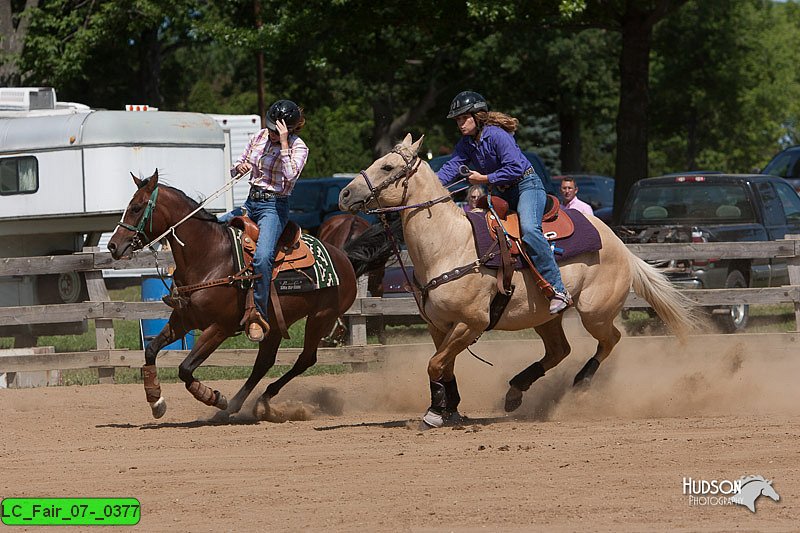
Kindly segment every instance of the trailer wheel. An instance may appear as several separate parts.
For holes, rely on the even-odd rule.
[[[78,303],[88,300],[88,291],[84,275],[76,272],[66,272],[66,273],[43,275],[37,277],[37,295],[41,304],[48,304]],[[68,251],[56,251],[51,255],[65,255],[73,253]]]
[[[728,311],[724,314],[714,314],[723,332],[728,333],[735,333],[743,331],[747,324],[749,317],[749,305],[745,304],[738,304],[723,308]],[[737,270],[733,270],[728,275],[725,284],[725,288],[747,288],[747,283],[743,274]]]

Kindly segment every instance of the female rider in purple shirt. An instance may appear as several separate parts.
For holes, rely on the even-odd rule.
[[[438,177],[445,186],[459,177],[458,167],[465,164],[478,170],[473,170],[467,178],[471,184],[489,185],[492,193],[508,201],[510,207],[518,212],[526,251],[539,272],[553,286],[554,292],[550,302],[549,311],[553,315],[562,312],[572,303],[569,293],[564,286],[551,248],[542,233],[542,219],[546,202],[546,194],[541,180],[517,144],[512,134],[516,131],[518,120],[503,113],[490,112],[486,100],[477,92],[465,91],[456,96],[452,102],[447,118],[454,118],[463,136],[456,145],[452,158],[438,171]]]

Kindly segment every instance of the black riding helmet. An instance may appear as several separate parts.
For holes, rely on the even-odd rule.
[[[463,91],[456,96],[451,103],[449,112],[446,118],[450,119],[463,114],[472,113],[479,111],[488,111],[489,107],[484,97],[478,93],[473,91]]]
[[[266,126],[268,130],[276,131],[276,121],[283,120],[291,133],[300,120],[301,116],[300,108],[293,102],[289,100],[279,100],[272,104],[267,113],[266,120]]]

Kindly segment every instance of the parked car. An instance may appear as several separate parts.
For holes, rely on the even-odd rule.
[[[557,187],[560,187],[561,181],[565,176],[574,179],[578,189],[578,198],[591,206],[596,216],[607,223],[611,221],[613,209],[614,191],[615,182],[613,178],[601,175],[585,174],[567,174],[563,175],[554,176],[553,180]]]
[[[784,179],[765,175],[689,174],[644,179],[635,183],[628,196],[621,215],[621,226],[614,229],[625,243],[669,242],[729,242],[781,240],[787,234],[800,232],[800,198]],[[689,289],[733,288],[778,286],[788,284],[788,266],[785,260],[778,258],[744,259],[673,260],[652,262],[676,285]],[[741,331],[747,324],[749,309],[746,303],[718,308],[713,314],[726,332]]]
[[[778,176],[784,178],[792,185],[794,189],[800,193],[800,145],[796,145],[785,149],[774,156],[761,172],[763,174]]]
[[[295,185],[289,201],[290,211],[289,218],[315,236],[321,223],[334,215],[343,213],[339,208],[338,203],[339,193],[352,180],[355,175],[337,175],[332,177],[314,178],[300,178]],[[377,221],[376,216],[358,213],[372,224]]]

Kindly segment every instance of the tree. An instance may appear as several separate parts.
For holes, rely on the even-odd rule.
[[[652,150],[655,160],[651,166],[657,173],[704,168],[735,172],[748,172],[754,167],[760,167],[775,153],[786,123],[797,116],[800,87],[795,65],[800,47],[797,42],[797,31],[787,14],[788,6],[758,1],[715,0],[690,3],[656,29],[654,43],[653,102],[654,136]]]
[[[30,22],[30,10],[38,6],[40,0],[19,0],[15,1],[9,0],[0,0],[0,85],[15,86],[19,81],[19,71],[17,62],[23,50],[25,39]]]

